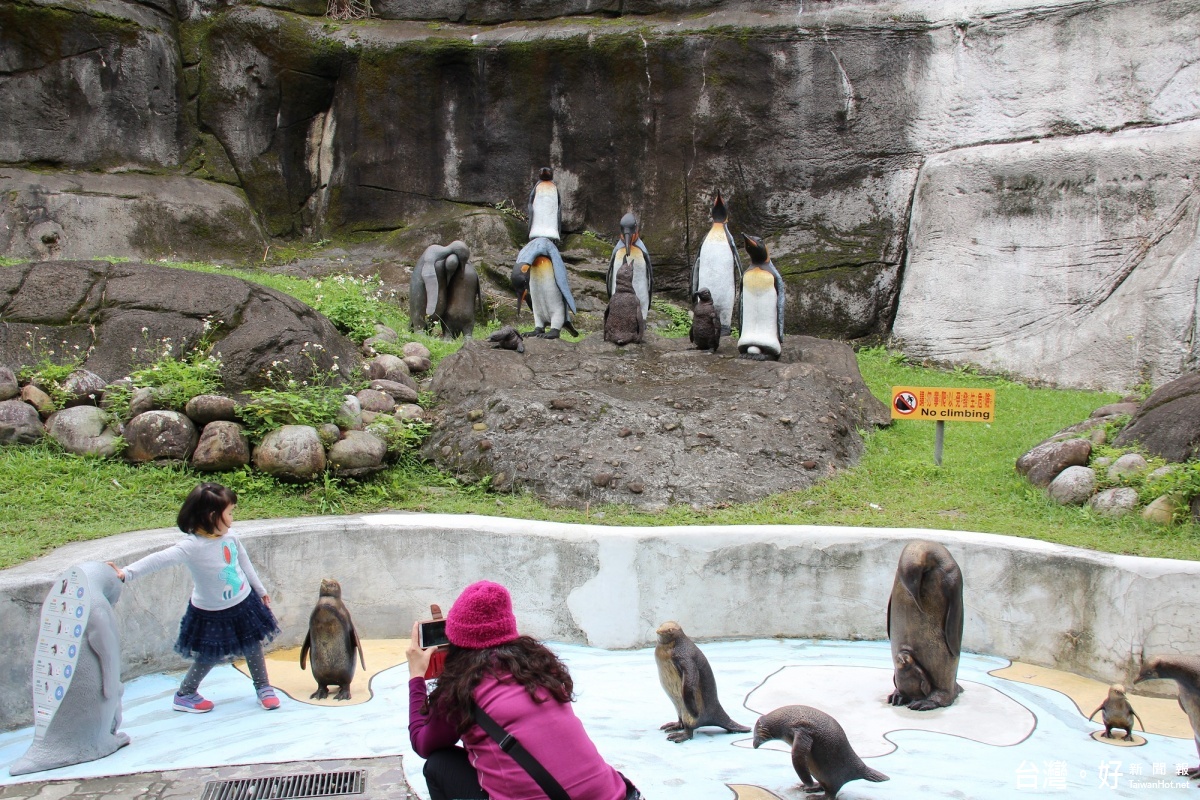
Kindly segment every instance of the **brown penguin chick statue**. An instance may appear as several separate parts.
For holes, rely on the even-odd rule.
[[[817,709],[803,705],[789,705],[777,709],[759,718],[754,727],[753,747],[757,749],[764,742],[778,739],[791,746],[792,763],[805,791],[812,792],[823,789],[827,798],[835,798],[844,784],[854,780],[888,781],[890,777],[867,766],[852,748],[842,727],[833,717]]]
[[[1155,657],[1146,662],[1134,683],[1155,679],[1171,679],[1176,681],[1178,692],[1178,703],[1187,716],[1193,732],[1199,754],[1200,752],[1200,657],[1196,656],[1169,655]],[[1200,777],[1200,765],[1187,771],[1188,777]]]
[[[1141,722],[1128,700],[1124,686],[1120,684],[1114,684],[1110,687],[1107,697],[1087,719],[1092,720],[1098,712],[1103,712],[1102,719],[1105,728],[1104,737],[1112,739],[1112,729],[1124,730],[1127,734],[1122,738],[1126,741],[1133,741],[1132,733],[1134,725],[1134,721]],[[1142,729],[1146,730],[1143,722]]]
[[[697,349],[715,353],[719,347],[721,335],[721,326],[719,314],[713,302],[711,292],[706,288],[701,288],[695,293],[694,300],[692,325],[689,334],[689,339]]]
[[[330,685],[336,685],[340,688],[334,699],[351,700],[350,688],[355,671],[355,649],[365,670],[365,659],[360,641],[348,611],[341,599],[342,592],[338,580],[322,579],[318,601],[310,617],[309,629],[301,648],[300,663],[302,671],[306,666],[306,660],[311,650],[311,668],[318,687],[309,699],[327,699]]]
[[[905,705],[912,710],[923,711],[951,705],[962,690],[956,679],[961,650],[964,617],[962,576],[956,561],[945,547],[937,542],[917,540],[907,543],[900,557],[887,611],[887,628],[896,669],[893,681],[897,689],[886,698],[893,705]],[[931,690],[919,697],[908,693],[921,686],[922,681],[913,679],[916,667]]]
[[[662,730],[668,731],[668,740],[678,743],[691,739],[695,729],[707,726],[724,728],[726,732],[750,732],[749,728],[733,721],[723,709],[718,699],[715,678],[706,657],[675,621],[666,621],[657,629],[658,643],[654,651],[661,684],[676,708],[678,719],[660,726]]]
[[[524,353],[525,349],[523,343],[523,338],[514,326],[504,326],[489,336],[487,341],[494,343],[494,349],[503,349],[510,350],[520,353]]]
[[[619,346],[643,342],[646,325],[646,321],[642,314],[641,303],[633,288],[633,271],[631,263],[627,256],[615,274],[615,291],[610,300],[604,314],[604,339]]]

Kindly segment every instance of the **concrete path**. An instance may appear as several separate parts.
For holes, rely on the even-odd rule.
[[[882,700],[892,687],[888,642],[835,642],[804,640],[755,640],[701,643],[716,673],[723,704],[735,719],[750,726],[758,715],[783,704],[801,703],[821,708],[840,720],[857,752],[892,779],[880,784],[853,782],[841,790],[840,799],[966,797],[976,800],[1006,800],[1027,795],[1063,798],[1144,797],[1164,788],[1186,788],[1189,781],[1176,775],[1178,767],[1197,763],[1194,741],[1148,732],[1144,747],[1118,747],[1090,738],[1099,725],[1087,721],[1071,697],[1052,689],[990,675],[1010,665],[1004,659],[965,654],[958,677],[966,692],[954,707],[923,713],[893,708]],[[318,761],[365,759],[394,767],[399,756],[414,796],[425,797],[420,759],[411,754],[407,739],[407,670],[402,664],[373,676],[369,702],[341,707],[313,705],[286,697],[280,710],[267,712],[257,706],[248,678],[232,667],[218,667],[204,684],[203,693],[218,705],[211,714],[185,716],[169,709],[178,674],[149,675],[126,684],[124,728],[133,744],[102,760],[15,779],[0,771],[0,797],[182,797],[186,794],[141,794],[116,788],[170,780],[188,770],[240,764],[274,764],[273,771],[310,771]],[[748,735],[702,729],[692,741],[673,745],[659,729],[674,713],[658,682],[651,649],[611,651],[572,645],[554,645],[576,676],[577,711],[608,761],[631,777],[651,800],[761,800],[802,798],[787,752],[779,745],[752,750]],[[0,765],[8,765],[24,752],[32,738],[32,728],[0,734]],[[110,794],[74,794],[80,780],[130,774],[136,777],[113,782]],[[404,797],[394,777],[389,788],[369,786],[365,797]]]

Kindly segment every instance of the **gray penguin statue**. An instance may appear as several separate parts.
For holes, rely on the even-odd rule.
[[[912,710],[923,711],[951,705],[962,690],[956,680],[960,656],[964,622],[963,583],[959,566],[947,549],[939,543],[925,540],[915,540],[907,544],[901,553],[888,606],[887,628],[896,669],[893,680],[896,689],[887,697],[891,705],[905,705]]]
[[[706,657],[675,621],[666,621],[656,630],[658,641],[655,654],[661,685],[675,707],[677,719],[662,725],[660,729],[668,732],[667,740],[678,743],[692,739],[696,728],[711,726],[723,728],[727,733],[750,732],[749,728],[731,719],[719,702],[714,674]]]
[[[470,250],[464,242],[456,240],[447,245],[432,245],[427,248],[414,266],[410,284],[409,306],[411,327],[415,331],[426,331],[435,323],[440,323],[443,338],[471,337],[473,331],[477,307],[482,310],[482,296],[478,275],[469,262]]]
[[[1162,655],[1147,659],[1135,680],[1135,684],[1148,680],[1172,680],[1176,682],[1178,704],[1187,716],[1192,729],[1198,753],[1200,753],[1200,656],[1180,655]],[[1200,777],[1200,765],[1193,768],[1187,768],[1187,776],[1191,778]]]
[[[38,643],[34,658],[33,682],[35,714],[35,739],[26,753],[9,767],[10,774],[15,776],[86,762],[106,757],[130,742],[129,735],[118,730],[122,720],[122,697],[120,641],[113,606],[121,596],[122,584],[113,568],[101,562],[85,562],[67,570],[53,585],[43,607]]]
[[[646,322],[642,312],[639,300],[634,291],[633,282],[633,266],[627,257],[616,275],[616,290],[610,299],[604,315],[604,340],[622,346],[633,343],[643,343],[646,327]]]
[[[643,319],[648,319],[649,312],[654,283],[653,270],[649,253],[644,242],[640,237],[640,223],[636,215],[631,212],[624,215],[619,223],[621,234],[619,242],[613,249],[606,278],[607,293],[610,298],[616,293],[618,272],[627,260],[630,264],[632,271],[632,289],[640,304]]]
[[[692,270],[691,289],[693,297],[703,288],[708,288],[717,311],[722,335],[730,335],[733,320],[739,316],[737,310],[737,296],[742,277],[742,268],[736,243],[728,226],[728,211],[719,190],[711,211],[712,226],[701,244]]]
[[[759,718],[755,725],[752,746],[756,749],[766,741],[779,740],[791,746],[792,763],[806,793],[824,790],[826,798],[835,798],[844,784],[854,780],[880,782],[889,780],[889,776],[866,765],[853,749],[841,725],[830,715],[813,707],[802,705],[789,705],[777,709]]]

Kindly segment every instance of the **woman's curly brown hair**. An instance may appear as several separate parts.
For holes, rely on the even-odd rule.
[[[538,696],[538,689],[543,690],[561,704],[573,701],[573,682],[567,667],[544,645],[529,636],[521,636],[513,641],[491,648],[471,649],[448,645],[444,668],[426,702],[425,711],[433,708],[453,723],[461,735],[474,724],[472,713],[473,692],[484,676],[489,674],[499,680],[515,682],[523,686],[535,702],[545,702],[546,698]]]

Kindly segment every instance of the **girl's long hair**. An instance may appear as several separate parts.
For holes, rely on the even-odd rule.
[[[485,675],[491,675],[499,680],[515,682],[523,686],[535,702],[545,702],[548,696],[561,703],[571,702],[573,698],[573,682],[567,667],[546,647],[531,637],[521,636],[511,642],[490,648],[470,649],[449,645],[443,671],[427,700],[425,710],[434,709],[453,723],[461,735],[474,724],[472,713],[473,692]],[[545,690],[540,697],[539,690]]]

